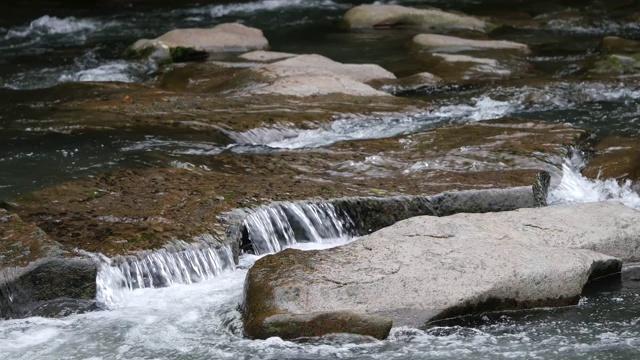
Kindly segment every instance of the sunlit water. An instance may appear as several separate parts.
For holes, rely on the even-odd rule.
[[[504,33],[501,37],[514,41],[551,43],[528,60],[547,78],[544,84],[513,81],[499,86],[454,86],[434,92],[428,89],[409,94],[430,103],[429,109],[420,113],[378,118],[342,118],[322,129],[262,128],[229,135],[236,144],[220,144],[194,137],[165,134],[49,131],[45,107],[65,96],[49,89],[58,83],[91,81],[147,82],[157,67],[152,63],[121,60],[120,53],[138,38],[151,38],[177,27],[206,27],[235,20],[263,29],[274,50],[301,53],[318,53],[343,62],[375,62],[406,76],[401,59],[410,34],[402,32],[344,33],[334,26],[354,1],[324,0],[261,0],[241,4],[197,5],[153,11],[122,11],[115,15],[100,12],[67,16],[39,15],[24,23],[0,29],[0,200],[44,186],[120,168],[159,166],[192,167],[182,155],[215,155],[221,152],[278,151],[324,147],[343,141],[382,138],[417,132],[445,125],[475,122],[508,116],[545,120],[593,128],[601,134],[640,135],[640,86],[632,78],[617,82],[576,81],[570,77],[579,70],[576,64],[590,57],[602,36],[613,35],[640,38],[638,23],[624,23],[598,18],[553,20],[537,31]],[[394,328],[386,341],[339,336],[295,342],[277,339],[251,340],[243,337],[239,311],[246,271],[259,257],[244,254],[238,267],[223,267],[196,281],[176,281],[169,287],[145,288],[105,286],[118,292],[99,299],[105,310],[55,319],[32,317],[20,320],[0,321],[0,359],[305,359],[328,358],[376,359],[507,359],[514,358],[567,359],[640,359],[640,267],[627,267],[621,283],[586,293],[579,306],[492,315],[476,320],[472,326],[452,326],[421,329]],[[640,210],[640,199],[632,186],[605,179],[590,181],[580,175],[581,160],[575,157],[564,164],[559,186],[550,193],[551,204],[612,200]],[[478,1],[380,1],[384,3],[423,4],[466,10],[478,9]],[[287,242],[286,246],[310,249],[338,245],[350,241],[345,237],[324,244]]]

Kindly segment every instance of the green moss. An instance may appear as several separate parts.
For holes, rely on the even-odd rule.
[[[149,58],[156,50],[153,46],[147,46],[140,49],[136,49],[130,46],[122,54],[123,58],[133,60],[137,60]]]

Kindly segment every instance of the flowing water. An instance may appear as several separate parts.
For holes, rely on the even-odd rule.
[[[380,64],[400,75],[411,75],[411,65],[402,64],[401,55],[411,35],[402,31],[346,33],[334,26],[344,12],[359,1],[323,0],[266,0],[218,4],[166,0],[114,12],[109,2],[83,10],[59,6],[44,0],[40,12],[37,7],[6,11],[0,6],[0,200],[60,182],[122,168],[160,166],[191,167],[183,155],[281,151],[325,147],[339,142],[396,136],[450,124],[467,123],[511,116],[527,119],[541,119],[592,128],[600,135],[640,136],[640,85],[631,78],[605,82],[575,80],[582,62],[593,57],[595,47],[604,35],[618,35],[640,40],[640,24],[601,16],[596,10],[584,19],[556,19],[537,29],[505,31],[496,36],[538,45],[535,56],[528,59],[544,81],[510,81],[497,86],[453,86],[435,91],[426,90],[403,94],[431,103],[430,110],[417,114],[384,118],[340,119],[321,129],[260,128],[241,133],[230,133],[231,145],[189,135],[49,130],[48,108],[59,101],[80,96],[72,89],[51,88],[60,83],[91,81],[151,82],[157,67],[151,63],[121,60],[120,55],[129,44],[142,37],[155,37],[176,27],[206,27],[235,20],[263,29],[274,50],[298,53],[318,53],[343,62]],[[640,267],[627,266],[620,282],[586,292],[579,306],[489,315],[468,326],[447,326],[424,329],[394,328],[388,340],[380,341],[340,335],[294,342],[274,338],[262,341],[243,338],[239,310],[247,270],[260,256],[289,247],[311,249],[337,246],[354,240],[350,220],[328,205],[285,203],[275,207],[258,209],[244,221],[255,255],[242,254],[239,265],[234,267],[228,249],[210,247],[206,241],[198,245],[174,244],[171,248],[126,259],[108,259],[94,254],[101,267],[98,279],[100,311],[53,319],[35,317],[0,322],[0,359],[305,359],[328,358],[373,359],[484,359],[507,358],[574,359],[640,359]],[[610,179],[590,181],[580,175],[581,159],[567,159],[559,185],[548,197],[552,204],[618,200],[640,211],[640,199],[629,183],[621,185]],[[433,5],[473,13],[484,6],[480,1],[380,1],[386,3]]]

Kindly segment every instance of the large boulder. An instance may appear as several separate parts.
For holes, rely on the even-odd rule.
[[[267,49],[269,45],[261,30],[236,23],[224,23],[209,29],[198,28],[188,29],[178,29],[172,30],[155,39],[142,39],[137,41],[125,51],[124,56],[128,58],[143,58],[150,57],[160,61],[184,61],[202,59],[207,57],[209,53],[242,52]]]
[[[457,52],[482,50],[501,51],[511,51],[523,55],[527,55],[532,52],[526,44],[503,40],[476,40],[436,34],[418,34],[412,40],[412,45],[419,50],[424,50],[434,52],[444,52],[448,53]]]
[[[556,206],[539,209],[523,209],[511,212],[478,214],[459,214],[447,217],[417,217],[403,221],[344,246],[322,251],[289,250],[260,259],[248,273],[243,311],[245,330],[249,336],[259,338],[274,336],[289,338],[335,332],[357,333],[382,338],[389,326],[380,317],[390,319],[394,326],[422,326],[431,321],[453,316],[494,310],[517,309],[545,306],[563,306],[577,303],[584,285],[591,279],[618,272],[621,268],[621,261],[611,255],[637,262],[640,255],[640,213],[617,203],[595,203],[571,206]],[[353,318],[353,328],[346,316]]]
[[[396,5],[361,5],[353,8],[346,12],[343,19],[343,23],[350,28],[373,28],[403,26],[415,27],[437,31],[466,30],[485,32],[489,29],[489,24],[482,20],[473,17],[455,14],[433,9],[419,9]]]

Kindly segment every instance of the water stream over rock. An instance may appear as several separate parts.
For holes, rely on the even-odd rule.
[[[529,185],[531,176],[542,169],[552,174],[550,205],[600,201],[619,201],[640,212],[638,185],[625,177],[590,179],[581,173],[592,152],[563,161],[564,148],[611,136],[634,137],[640,136],[640,87],[636,54],[604,49],[600,44],[606,35],[640,41],[640,8],[635,2],[582,0],[548,3],[460,0],[380,1],[376,3],[439,8],[485,18],[496,28],[486,33],[455,29],[446,35],[525,43],[533,54],[497,56],[490,51],[416,52],[410,45],[414,36],[426,30],[389,22],[370,29],[346,30],[341,20],[346,11],[367,1],[355,0],[154,1],[140,0],[125,8],[120,0],[109,0],[80,9],[57,2],[39,0],[27,7],[0,4],[0,206],[20,215],[23,221],[67,246],[85,241],[111,257],[86,252],[98,265],[96,311],[57,318],[30,317],[0,321],[0,359],[313,359],[336,358],[379,359],[495,359],[500,358],[631,359],[640,357],[640,267],[627,263],[620,281],[587,288],[579,306],[485,315],[471,323],[425,329],[394,328],[386,341],[340,335],[290,342],[277,338],[254,340],[244,337],[239,309],[247,270],[259,258],[291,247],[309,250],[339,246],[405,217],[417,215],[446,215],[458,211],[455,197],[423,195],[458,189],[482,190],[494,195],[513,190],[489,190],[497,184],[506,187]],[[441,81],[419,86],[375,85],[399,104],[327,97],[330,108],[314,107],[313,98],[272,103],[254,94],[255,104],[238,101],[265,84],[234,89],[243,73],[218,68],[217,62],[232,61],[240,70],[253,62],[212,55],[209,62],[159,65],[153,61],[124,59],[121,53],[138,38],[156,38],[174,28],[211,27],[231,21],[261,29],[275,52],[317,54],[346,64],[377,64],[401,79],[425,71],[436,72]],[[239,260],[230,246],[211,241],[181,242],[203,233],[226,236],[216,216],[238,208],[252,208],[238,225]],[[18,253],[25,259],[38,252],[38,243],[22,246],[0,227],[0,262]],[[460,71],[449,71],[445,59],[465,60],[480,61]],[[515,190],[514,201],[497,210],[521,206],[521,196]],[[633,140],[627,144],[633,169]],[[484,203],[477,211],[495,211]],[[182,234],[168,240],[159,235]],[[634,171],[619,172],[631,179]],[[126,256],[115,255],[127,246]],[[226,98],[231,90],[241,94]]]

